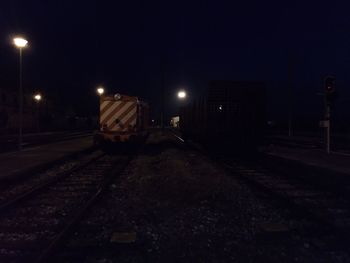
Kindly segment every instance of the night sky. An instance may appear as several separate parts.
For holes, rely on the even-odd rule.
[[[266,82],[268,89],[268,107],[270,119],[286,119],[288,88],[288,64],[294,65],[293,77],[295,115],[299,118],[306,118],[316,122],[322,114],[322,97],[316,94],[322,91],[322,78],[329,73],[337,77],[337,89],[340,94],[334,114],[342,121],[347,121],[350,111],[350,94],[349,90],[350,78],[348,71],[350,60],[350,4],[336,5],[334,1],[220,1],[216,0],[196,1],[104,1],[61,0],[57,1],[38,1],[2,0],[0,6],[0,84],[16,89],[18,55],[11,43],[11,37],[17,33],[22,34],[30,41],[30,47],[24,52],[24,79],[27,88],[38,89],[62,101],[62,105],[72,108],[80,114],[90,114],[96,112],[97,102],[95,87],[102,83],[108,91],[140,96],[149,101],[155,117],[159,108],[159,93],[161,80],[162,58],[164,62],[168,114],[175,114],[180,104],[175,97],[176,89],[183,88],[188,90],[191,98],[198,96],[207,86],[208,80],[217,79],[246,80],[258,80]]]

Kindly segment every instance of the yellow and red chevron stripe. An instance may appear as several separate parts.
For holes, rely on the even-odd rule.
[[[105,100],[100,102],[100,123],[101,127],[106,127],[110,131],[127,131],[130,125],[132,127],[136,126],[137,112],[137,102],[129,100]]]

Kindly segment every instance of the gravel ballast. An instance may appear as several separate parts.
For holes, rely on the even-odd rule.
[[[104,198],[98,204],[84,221],[82,225],[99,226],[99,234],[90,237],[100,244],[112,243],[112,253],[90,255],[86,262],[347,262],[347,257],[340,252],[324,249],[312,235],[306,236],[300,235],[300,222],[287,219],[286,211],[273,205],[268,199],[264,199],[241,182],[202,154],[183,145],[169,133],[153,132],[138,156],[132,161],[125,172],[117,178]]]

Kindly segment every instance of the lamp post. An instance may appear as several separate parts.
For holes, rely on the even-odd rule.
[[[29,42],[25,39],[20,37],[17,37],[13,39],[14,46],[15,45],[19,50],[19,123],[18,150],[21,151],[22,149],[22,135],[23,117],[23,97],[22,78],[22,49],[26,47],[28,43]]]
[[[40,102],[42,98],[41,94],[37,93],[39,94],[35,94],[34,97],[35,102],[36,100],[37,106],[37,130],[39,134],[40,131],[40,127],[39,116],[40,118],[39,112]]]
[[[104,94],[105,90],[103,86],[98,86],[100,87],[97,87],[96,91],[99,97],[102,98],[100,97]],[[98,124],[99,130],[101,129],[100,124],[100,113],[98,113]],[[100,109],[100,106],[99,107]]]

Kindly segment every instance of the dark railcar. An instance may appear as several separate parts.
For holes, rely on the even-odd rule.
[[[209,85],[207,96],[196,100],[192,103],[181,110],[180,123],[180,128],[184,136],[200,141],[208,146],[212,148],[224,150],[236,154],[248,154],[256,150],[258,145],[262,142],[265,122],[265,87],[263,83],[259,82],[217,81],[212,81]]]

